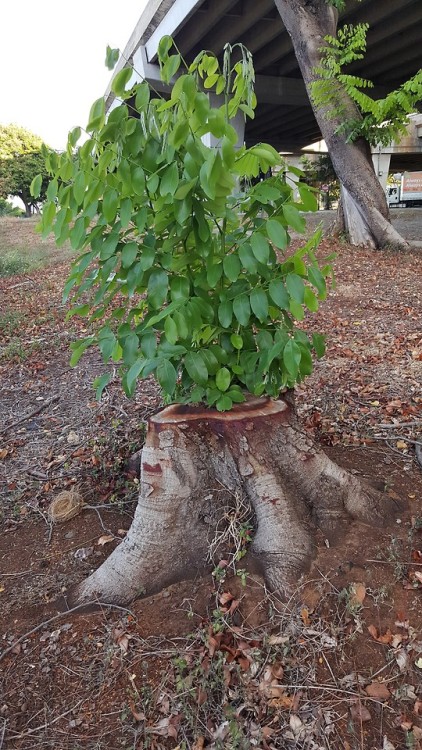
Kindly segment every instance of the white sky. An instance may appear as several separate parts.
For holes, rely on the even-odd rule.
[[[61,149],[65,147],[68,131],[76,125],[86,126],[91,104],[104,93],[111,75],[104,63],[107,44],[123,50],[148,0],[72,0],[66,3],[59,0],[8,0],[2,3],[0,18],[0,124],[16,123],[34,132],[53,148]]]

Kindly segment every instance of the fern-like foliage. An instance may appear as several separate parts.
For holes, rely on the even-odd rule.
[[[347,141],[353,141],[362,136],[372,145],[381,144],[385,146],[406,130],[409,114],[415,112],[417,105],[422,99],[422,69],[401,86],[382,99],[376,100],[370,96],[367,90],[373,88],[373,83],[366,79],[344,72],[345,67],[354,61],[363,59],[366,52],[366,36],[369,24],[346,25],[339,30],[336,37],[326,36],[321,64],[314,71],[318,78],[312,85],[311,96],[316,107],[325,109],[328,117],[342,121],[336,130],[345,134]]]

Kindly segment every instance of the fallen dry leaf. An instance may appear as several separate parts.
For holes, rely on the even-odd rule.
[[[350,706],[350,712],[353,719],[362,722],[370,721],[372,717],[368,709],[359,701],[358,701]]]
[[[374,625],[368,626],[368,631],[375,640],[380,643],[385,644],[390,644],[393,639],[393,635],[388,628],[385,634],[381,635],[378,630]]]
[[[350,604],[355,605],[362,605],[366,595],[366,587],[363,583],[359,582],[351,583],[350,592]]]
[[[114,540],[114,536],[110,534],[108,535],[103,535],[98,539],[97,544],[97,545],[102,546]]]
[[[365,688],[366,693],[373,698],[377,698],[381,700],[387,700],[390,696],[390,692],[387,687],[384,683],[377,682],[373,682]]]

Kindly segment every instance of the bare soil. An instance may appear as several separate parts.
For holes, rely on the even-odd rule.
[[[284,605],[272,598],[259,577],[248,573],[247,555],[237,563],[237,574],[223,566],[200,579],[193,569],[192,579],[175,585],[153,597],[135,602],[126,610],[102,606],[95,612],[66,612],[65,596],[70,587],[99,565],[128,529],[136,502],[139,482],[127,459],[142,446],[147,417],[160,407],[160,395],[151,380],[140,384],[135,399],[127,401],[114,377],[99,405],[90,384],[104,367],[95,351],[86,355],[74,370],[69,367],[69,343],[84,332],[85,320],[67,319],[60,293],[69,267],[52,252],[55,264],[25,275],[0,278],[0,625],[3,652],[0,703],[0,748],[72,750],[168,748],[192,750],[215,748],[386,750],[422,747],[422,470],[414,450],[422,440],[422,273],[418,251],[406,254],[379,253],[323,242],[322,252],[336,251],[336,289],[306,325],[328,335],[328,352],[309,379],[298,388],[297,403],[304,424],[333,459],[408,507],[388,528],[377,529],[351,524],[349,533],[334,549],[318,537],[318,554],[309,575],[298,581],[297,596]],[[47,508],[59,492],[77,487],[88,507],[67,522],[52,525]]]

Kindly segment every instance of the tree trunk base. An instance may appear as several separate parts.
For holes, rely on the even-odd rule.
[[[299,426],[289,394],[276,402],[268,398],[252,399],[224,414],[198,407],[176,405],[165,408],[150,419],[141,461],[141,485],[139,501],[133,522],[126,537],[99,569],[72,591],[72,604],[95,600],[123,604],[141,596],[148,596],[176,581],[194,577],[209,566],[211,548],[216,562],[225,556],[223,527],[235,523],[236,508],[249,506],[254,514],[256,527],[250,553],[271,590],[283,597],[290,595],[296,586],[299,576],[308,569],[315,554],[315,530],[319,527],[331,545],[346,532],[352,518],[368,524],[381,525],[398,510],[391,500],[368,486],[330,460]]]

